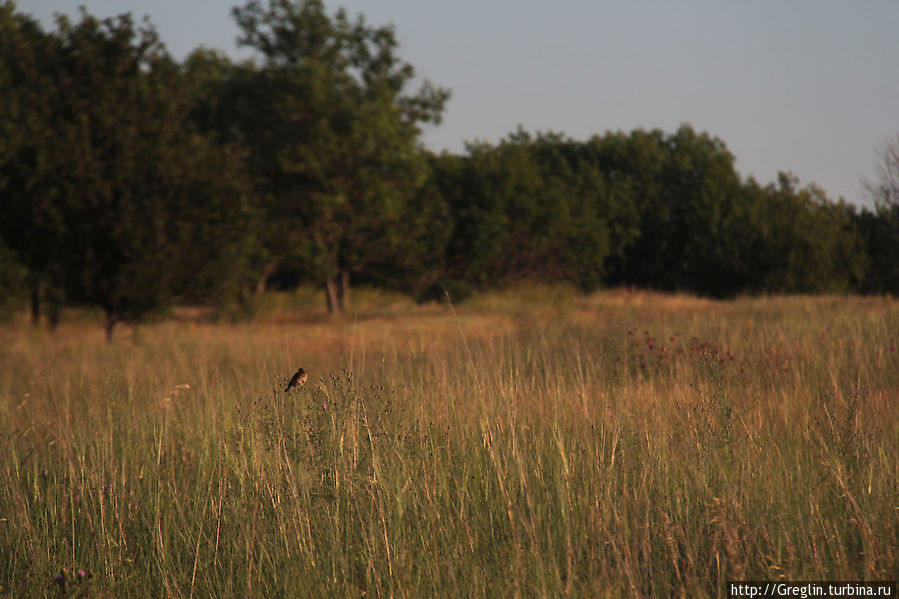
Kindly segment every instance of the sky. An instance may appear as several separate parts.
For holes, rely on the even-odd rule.
[[[394,24],[400,45],[398,55],[415,67],[418,76],[453,91],[441,125],[427,128],[422,139],[431,150],[463,152],[467,141],[497,142],[521,126],[529,132],[556,132],[581,140],[609,131],[658,128],[671,133],[684,123],[722,139],[735,157],[738,171],[763,183],[774,181],[779,171],[793,172],[802,184],[815,183],[832,198],[870,206],[863,182],[877,179],[874,167],[878,148],[899,133],[899,3],[895,0],[676,0],[454,0],[324,0],[330,11],[344,6],[351,15],[363,14],[370,25]],[[18,7],[52,29],[54,12],[75,15],[82,3],[93,16],[106,17],[128,12],[138,18],[149,16],[172,55],[181,60],[198,45],[219,49],[236,58],[251,56],[235,44],[239,33],[229,10],[238,0],[19,0]]]

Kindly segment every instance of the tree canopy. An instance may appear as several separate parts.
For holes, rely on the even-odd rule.
[[[217,303],[246,302],[269,285],[292,286],[305,281],[320,286],[333,313],[347,308],[350,280],[398,289],[424,300],[449,289],[453,295],[523,281],[570,283],[585,291],[617,284],[724,297],[741,293],[896,292],[899,288],[899,211],[896,188],[897,143],[887,144],[878,158],[880,180],[869,186],[876,207],[860,210],[785,172],[767,185],[741,177],[723,140],[685,124],[675,131],[605,132],[585,140],[519,129],[497,143],[471,143],[462,154],[428,152],[421,143],[422,128],[440,123],[450,91],[417,78],[413,66],[401,58],[394,28],[372,25],[341,10],[329,14],[320,0],[252,0],[232,10],[244,45],[255,52],[253,59],[235,63],[219,50],[197,49],[181,64],[170,57],[151,23],[136,24],[129,14],[101,21],[83,10],[77,23],[60,16],[54,31],[46,31],[7,0],[0,5],[0,290],[11,297],[27,288],[36,322],[45,304],[53,321],[61,305],[90,305],[104,310],[110,335],[116,322],[139,319],[179,301]]]
[[[26,19],[5,19],[2,27],[26,34],[4,38],[4,67],[16,79],[7,89],[20,116],[15,145],[5,156],[3,172],[5,206],[0,221],[3,240],[33,274],[37,284],[54,290],[68,301],[99,306],[106,312],[109,335],[118,321],[136,319],[165,305],[172,296],[190,289],[197,277],[213,279],[221,273],[222,261],[243,235],[245,191],[241,184],[242,166],[236,155],[198,135],[188,118],[189,110],[181,68],[170,59],[151,26],[136,27],[128,15],[100,21],[83,12],[77,24],[61,16],[55,34],[42,34]]]
[[[419,143],[422,123],[439,122],[449,92],[425,82],[414,93],[406,91],[415,76],[413,67],[396,56],[397,42],[392,27],[369,27],[361,16],[352,21],[343,10],[329,17],[321,1],[274,0],[266,6],[254,0],[232,11],[243,33],[240,43],[256,50],[262,56],[262,64],[249,63],[233,68],[224,84],[218,117],[213,117],[221,134],[232,135],[244,143],[264,219],[265,233],[260,239],[268,263],[262,267],[262,281],[284,262],[293,262],[303,274],[325,287],[331,311],[340,311],[346,300],[350,275],[429,251],[421,215],[440,209],[420,205],[427,200],[428,165]]]

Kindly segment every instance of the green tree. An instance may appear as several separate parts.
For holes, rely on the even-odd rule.
[[[7,318],[16,309],[17,305],[26,295],[27,271],[17,260],[12,251],[0,240],[0,320]]]
[[[748,208],[742,223],[743,240],[747,242],[743,253],[746,259],[743,266],[747,288],[759,291],[782,293],[808,293],[845,292],[857,287],[864,277],[866,258],[861,237],[857,232],[852,210],[844,202],[832,203],[821,190],[813,185],[800,188],[798,178],[788,173],[779,173],[777,183],[761,187],[752,180],[747,182]]]
[[[48,122],[54,89],[52,79],[47,70],[58,51],[58,39],[44,33],[36,21],[18,12],[13,2],[3,2],[0,6],[0,195],[3,205],[0,215],[0,237],[13,254],[10,259],[27,269],[27,285],[30,289],[32,321],[39,325],[46,298],[59,298],[58,286],[51,289],[52,281],[59,279],[59,247],[47,242],[64,228],[60,214],[47,190],[47,159],[40,149],[46,143]],[[59,308],[53,306],[50,315],[52,325]]]
[[[899,134],[894,139],[879,148],[875,166],[878,176],[877,181],[867,183],[868,192],[874,204],[873,209],[862,209],[856,218],[870,261],[864,287],[867,292],[888,293],[899,293]]]
[[[586,289],[598,286],[602,277],[602,284],[607,284],[615,263],[623,258],[625,250],[639,235],[639,218],[630,183],[605,169],[601,149],[602,141],[598,135],[584,142],[566,139],[560,136],[539,136],[535,150],[544,178],[554,188],[567,187],[569,199],[567,203],[573,208],[572,218],[566,227],[569,231],[568,235],[572,241],[568,256],[562,258],[565,262],[576,263],[578,259],[588,260],[594,276],[583,278],[577,284]],[[587,248],[591,245],[584,240],[591,235],[596,235],[595,241],[603,238],[604,256]]]
[[[346,306],[350,276],[374,272],[410,253],[424,253],[419,246],[433,239],[423,233],[416,202],[427,198],[428,170],[419,141],[422,123],[438,122],[449,93],[426,82],[414,94],[405,91],[415,75],[412,66],[396,57],[397,42],[392,27],[370,28],[361,17],[352,22],[342,10],[329,17],[321,1],[272,0],[266,7],[254,0],[232,11],[243,33],[240,43],[256,49],[264,60],[260,66],[244,65],[232,73],[222,92],[227,100],[220,108],[220,130],[241,139],[248,149],[250,166],[263,204],[265,230],[260,240],[268,256],[261,283],[285,261],[292,262],[325,288],[330,310],[336,313]]]
[[[890,205],[878,204],[872,209],[864,208],[855,215],[858,230],[864,241],[866,254],[870,260],[864,280],[863,291],[871,293],[889,293],[896,294],[899,290],[899,205]]]
[[[587,290],[603,285],[608,256],[623,249],[633,224],[629,221],[627,203],[620,194],[621,188],[607,179],[601,169],[592,142],[582,143],[551,133],[532,136],[520,129],[498,145],[471,144],[465,157],[446,155],[435,158],[436,181],[452,211],[453,232],[448,244],[445,271],[446,282],[457,288],[494,286],[509,280],[567,281]]]
[[[627,136],[621,133],[611,134],[599,144],[600,160],[610,179],[617,181],[629,191],[639,216],[638,234],[617,262],[611,278],[616,282],[666,289],[683,289],[718,295],[733,292],[732,283],[728,278],[724,249],[728,242],[724,235],[725,222],[733,212],[740,193],[740,179],[734,168],[734,159],[722,141],[703,133],[697,135],[689,125],[683,125],[671,136],[658,130],[647,132],[638,129]]]
[[[196,285],[205,276],[209,282],[228,270],[222,263],[235,256],[229,249],[240,244],[240,232],[216,224],[237,223],[247,201],[240,183],[239,157],[229,155],[192,129],[188,120],[189,98],[180,67],[169,58],[151,25],[136,28],[129,15],[100,21],[83,12],[77,25],[63,16],[41,55],[29,62],[13,57],[7,62],[17,68],[33,68],[35,75],[18,82],[19,94],[38,97],[12,169],[25,184],[10,196],[10,209],[4,213],[2,228],[12,249],[30,269],[49,278],[54,289],[64,289],[68,301],[100,306],[106,314],[106,329],[110,338],[117,322],[139,319],[145,313],[165,307],[175,295]]]

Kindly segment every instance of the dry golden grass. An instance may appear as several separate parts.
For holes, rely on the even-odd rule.
[[[212,324],[196,313],[122,332],[108,345],[100,324],[70,319],[53,335],[14,323],[0,330],[0,562],[10,564],[0,577],[0,594],[43,597],[58,592],[52,580],[62,568],[69,593],[126,596],[722,596],[726,579],[881,579],[895,577],[899,560],[899,304],[890,298],[816,297],[741,299],[728,302],[618,290],[584,297],[562,287],[489,294],[458,306],[414,306],[391,296],[359,297],[354,314],[330,320],[307,298],[278,297],[250,323]],[[311,375],[303,391],[284,394],[281,379],[302,365]]]

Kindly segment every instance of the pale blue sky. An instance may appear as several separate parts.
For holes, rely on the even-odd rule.
[[[580,140],[604,131],[660,128],[671,133],[684,122],[721,138],[736,157],[739,172],[765,183],[774,180],[778,170],[793,171],[803,183],[817,183],[834,199],[841,196],[854,203],[866,202],[861,179],[874,177],[875,148],[899,132],[899,7],[897,0],[755,0],[744,2],[721,0],[563,0],[556,2],[529,0],[368,0],[325,0],[329,8],[345,7],[351,14],[363,13],[372,25],[395,24],[400,44],[400,55],[416,67],[418,74],[453,91],[442,125],[427,130],[424,140],[431,149],[462,151],[464,142],[476,139],[495,142],[522,125],[527,131],[558,131]],[[172,54],[179,59],[201,44],[237,56],[235,26],[229,10],[237,0],[20,0],[19,8],[50,26],[55,11],[73,14],[81,3],[99,18],[130,11],[136,18],[148,14]]]

